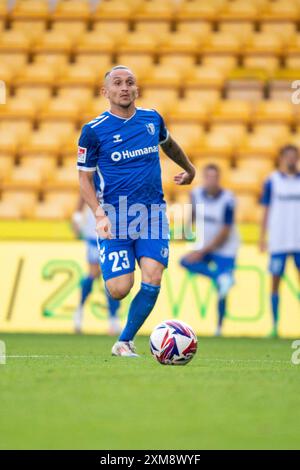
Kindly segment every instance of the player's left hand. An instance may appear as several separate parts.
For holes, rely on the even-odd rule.
[[[188,262],[190,263],[194,263],[198,261],[201,261],[205,254],[203,250],[194,250],[186,255],[184,259]]]
[[[190,184],[193,180],[195,176],[195,170],[194,168],[190,168],[192,169],[189,172],[185,171],[180,173],[174,177],[174,182],[178,185],[186,185]]]

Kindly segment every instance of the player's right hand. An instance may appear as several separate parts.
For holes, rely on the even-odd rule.
[[[104,216],[100,216],[96,217],[96,232],[100,239],[110,239],[112,238],[111,227],[111,223],[109,219],[105,214]]]

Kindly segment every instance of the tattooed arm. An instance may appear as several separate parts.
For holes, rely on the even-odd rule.
[[[175,183],[179,185],[184,185],[189,184],[193,181],[195,174],[195,168],[187,156],[181,148],[173,138],[169,136],[168,140],[164,143],[160,145],[167,156],[181,167],[184,171],[174,177]]]

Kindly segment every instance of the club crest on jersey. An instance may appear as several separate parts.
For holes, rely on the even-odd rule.
[[[146,124],[146,126],[147,130],[150,135],[154,135],[155,133],[155,127],[153,123],[150,123]]]
[[[169,254],[169,252],[168,248],[165,248],[165,247],[161,249],[161,255],[163,258],[167,258]]]
[[[113,138],[113,143],[117,143],[122,142],[122,139],[120,134],[116,134],[118,135],[114,135]]]

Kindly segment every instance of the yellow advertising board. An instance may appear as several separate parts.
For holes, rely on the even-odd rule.
[[[87,268],[84,243],[80,241],[68,242],[2,242],[0,244],[0,332],[13,332],[64,333],[73,331],[72,317],[79,298],[79,283]],[[201,335],[210,335],[214,333],[217,315],[216,310],[216,293],[210,281],[202,277],[190,275],[178,265],[178,261],[183,254],[189,250],[189,245],[181,242],[172,242],[170,253],[170,265],[164,276],[161,292],[154,310],[140,332],[148,335],[154,326],[163,320],[170,318],[177,318],[186,321]],[[259,253],[256,246],[245,245],[240,250],[236,275],[236,283],[230,294],[224,329],[224,336],[265,336],[270,332],[272,323],[269,302],[269,276],[267,270],[267,256]],[[282,337],[300,337],[300,312],[298,276],[291,261],[289,265],[281,288],[280,325],[279,332]],[[84,333],[105,333],[107,329],[107,312],[102,280],[94,284],[93,291],[85,307]],[[122,301],[121,318],[125,320],[129,303],[139,286],[139,272],[137,268],[135,285],[131,294]]]

